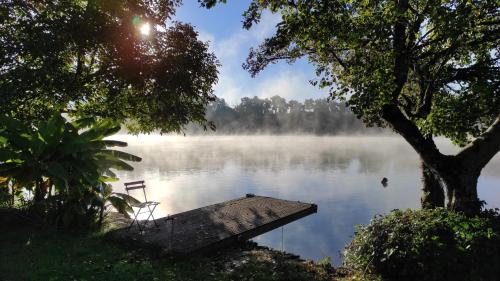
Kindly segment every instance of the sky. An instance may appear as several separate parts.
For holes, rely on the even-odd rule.
[[[257,47],[265,38],[274,34],[275,28],[280,18],[278,14],[265,13],[260,23],[249,30],[242,29],[243,12],[247,9],[250,0],[234,0],[227,3],[218,5],[210,10],[200,7],[198,1],[192,0],[186,0],[182,6],[177,9],[175,20],[191,23],[199,33],[199,38],[203,41],[209,41],[211,51],[215,53],[221,64],[219,68],[219,80],[214,89],[216,97],[223,98],[230,105],[235,105],[239,103],[242,97],[250,97],[257,96],[262,98],[278,95],[289,100],[294,99],[300,101],[310,98],[327,98],[328,94],[326,89],[320,89],[311,85],[308,81],[315,78],[314,69],[305,59],[300,60],[291,65],[283,62],[268,66],[265,70],[253,78],[241,66],[244,62],[251,47]]]

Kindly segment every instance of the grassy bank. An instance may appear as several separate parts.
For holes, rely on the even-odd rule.
[[[102,234],[81,235],[71,234],[65,234],[51,230],[43,230],[31,227],[12,226],[3,230],[0,242],[0,281],[25,280],[144,280],[342,280],[342,275],[329,266],[288,258],[280,253],[274,251],[252,247],[230,249],[209,257],[194,257],[187,259],[181,259],[169,257],[156,257],[150,253],[116,244],[105,239]]]

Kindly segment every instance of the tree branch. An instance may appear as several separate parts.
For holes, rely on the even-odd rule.
[[[442,82],[447,83],[452,83],[458,81],[470,81],[476,78],[481,77],[486,77],[491,76],[490,73],[495,74],[500,70],[500,67],[493,67],[484,66],[483,62],[464,68],[452,69],[450,71],[453,75],[447,79]]]
[[[416,125],[405,116],[397,106],[391,104],[387,104],[382,107],[381,117],[391,125],[393,129],[403,137],[414,149],[418,153],[429,168],[437,171],[442,164],[443,156],[439,151],[431,138],[425,138]]]
[[[404,17],[404,13],[408,10],[408,0],[399,0],[397,4],[397,11],[399,15],[396,22],[394,26],[394,34],[393,49],[395,53],[393,74],[395,78],[395,82],[396,86],[392,94],[392,99],[395,104],[399,96],[403,87],[406,82],[408,73],[408,64],[407,47],[405,43],[406,39],[406,31],[408,23]]]
[[[481,170],[495,155],[500,149],[500,114],[495,120],[491,126],[480,136],[470,143],[459,152],[457,156],[463,159],[466,163],[468,165],[477,169],[477,170]]]

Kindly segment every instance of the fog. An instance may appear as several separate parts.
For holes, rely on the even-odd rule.
[[[149,135],[134,136],[120,135],[113,138],[129,142],[129,146],[123,149],[143,158],[142,162],[134,163],[135,170],[131,172],[119,172],[120,182],[113,184],[117,190],[122,189],[122,182],[143,179],[147,182],[149,199],[161,202],[157,216],[163,216],[243,196],[247,193],[317,203],[319,212],[284,227],[285,249],[299,254],[306,258],[319,259],[325,256],[332,256],[335,263],[339,263],[339,253],[350,239],[356,224],[367,223],[375,214],[384,213],[396,208],[418,208],[420,193],[419,166],[418,157],[411,147],[399,137],[377,136],[360,137],[278,136],[194,136],[190,137]],[[500,207],[500,197],[497,189],[500,183],[500,158],[498,154],[483,171],[479,181],[479,196],[492,207]],[[276,230],[255,239],[259,243],[281,249],[281,230]],[[452,153],[459,149],[443,139],[438,139],[437,144],[444,153]],[[390,183],[384,188],[380,182],[383,177],[387,177]]]
[[[185,131],[189,134],[219,135],[264,134],[276,135],[299,134],[328,135],[351,134],[379,134],[387,131],[377,128],[367,128],[344,104],[324,99],[308,99],[303,102],[292,100],[288,101],[280,96],[274,96],[270,98],[248,97],[242,98],[240,103],[232,107],[226,104],[225,99],[218,99],[208,105],[205,111],[205,117],[216,126],[216,131],[206,131],[201,127],[190,123]]]

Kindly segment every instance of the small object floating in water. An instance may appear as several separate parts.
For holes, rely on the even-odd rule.
[[[384,177],[381,182],[381,183],[384,188],[388,186],[388,179],[385,177]]]

